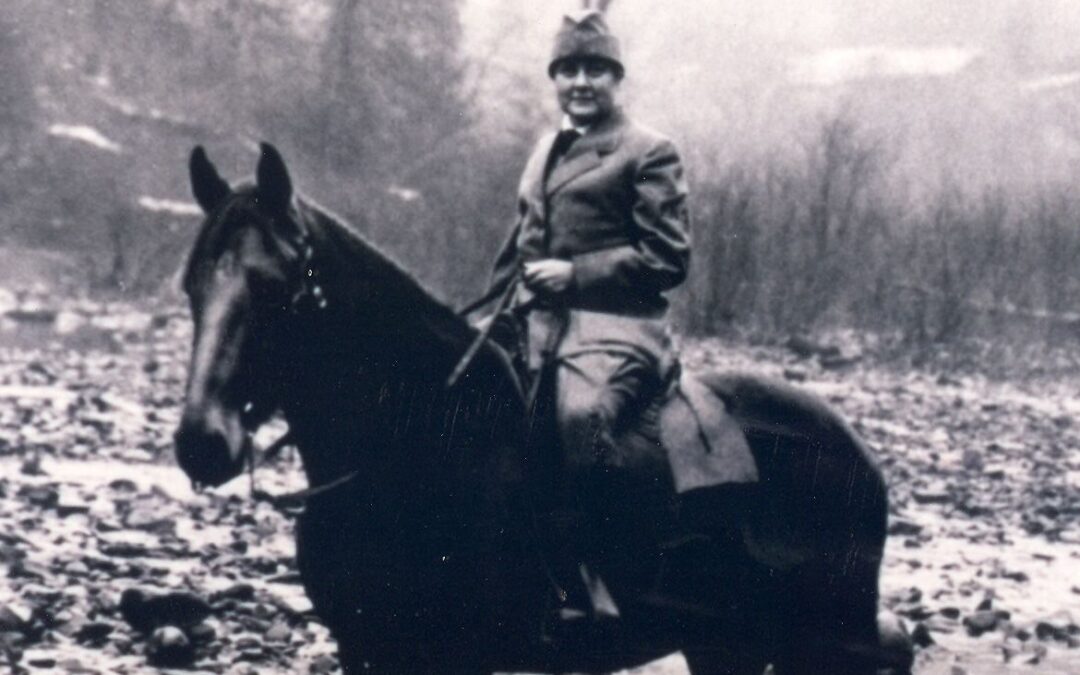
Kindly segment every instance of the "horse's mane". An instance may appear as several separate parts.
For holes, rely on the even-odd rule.
[[[323,288],[330,306],[340,318],[361,327],[364,334],[380,340],[377,348],[393,358],[404,357],[412,359],[403,363],[421,365],[414,357],[421,356],[423,365],[445,367],[464,353],[476,336],[476,330],[450,307],[438,299],[396,261],[368,240],[341,217],[304,195],[296,194],[294,200],[295,218],[309,238],[314,250],[313,266],[321,272],[332,272],[332,287]],[[235,211],[252,207],[248,199],[257,188],[252,184],[244,183],[235,187],[231,199],[216,216],[208,219],[197,237],[185,267],[185,281],[192,275],[200,261],[214,259],[225,245]],[[491,364],[493,355],[505,377],[513,378],[512,370],[506,370],[505,361],[491,345],[484,345],[475,359]]]
[[[339,257],[348,264],[356,264],[358,274],[348,275],[338,281],[353,288],[348,290],[358,295],[366,290],[366,300],[371,301],[373,291],[381,312],[411,330],[422,331],[454,354],[461,354],[475,337],[476,331],[448,305],[439,300],[397,262],[364,237],[341,217],[304,196],[298,194],[296,201],[300,218],[316,242],[323,240],[327,254]]]

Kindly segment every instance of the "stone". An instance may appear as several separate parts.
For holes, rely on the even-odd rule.
[[[311,675],[327,675],[337,670],[338,666],[337,660],[331,656],[326,654],[322,654],[313,659],[309,666],[308,671]]]
[[[919,621],[915,626],[911,633],[911,639],[913,643],[919,647],[924,649],[936,643],[932,636],[929,629],[925,623]]]
[[[969,616],[964,618],[963,624],[970,636],[977,637],[985,633],[993,631],[997,626],[1000,619],[999,615],[995,612],[990,610],[979,610]]]
[[[192,593],[183,591],[175,591],[159,595],[154,595],[135,588],[126,590],[121,594],[119,609],[122,617],[136,630],[146,633],[166,625],[188,627],[202,622],[212,614],[212,608],[206,601]]]
[[[147,646],[147,659],[150,664],[158,667],[175,668],[189,666],[195,661],[195,650],[190,640],[180,629],[174,626],[162,626],[153,632]]]
[[[264,637],[269,642],[288,642],[292,632],[288,625],[282,622],[275,622],[266,633]]]
[[[32,608],[25,605],[18,604],[0,605],[0,632],[21,632],[26,630],[32,622],[34,613]]]
[[[899,518],[895,518],[890,521],[888,528],[888,534],[891,536],[914,536],[922,533],[923,527],[911,521]]]
[[[83,644],[96,645],[102,644],[114,630],[113,625],[103,622],[91,622],[84,625],[76,631],[74,636],[77,641]]]
[[[1067,635],[1065,631],[1058,627],[1046,621],[1039,621],[1035,627],[1035,635],[1040,641],[1055,640],[1063,640]]]
[[[223,590],[213,594],[210,598],[215,601],[230,599],[241,601],[249,601],[253,599],[255,595],[255,589],[252,584],[240,582],[228,587]]]

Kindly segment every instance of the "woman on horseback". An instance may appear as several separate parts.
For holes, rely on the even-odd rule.
[[[615,439],[637,419],[642,407],[666,387],[676,369],[666,319],[668,303],[663,293],[681,284],[687,276],[690,252],[687,188],[679,154],[669,138],[629,120],[618,104],[624,71],[619,44],[600,12],[586,11],[566,16],[557,35],[548,69],[563,116],[559,130],[544,135],[535,146],[520,181],[517,220],[494,264],[491,295],[510,293],[509,312],[523,323],[521,355],[534,382],[552,379],[569,513],[582,510],[574,506],[589,489],[589,475],[617,451]],[[570,526],[562,542],[581,537],[580,527]],[[534,386],[533,391],[550,391],[550,386]]]

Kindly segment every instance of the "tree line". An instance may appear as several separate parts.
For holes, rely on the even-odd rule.
[[[459,0],[299,0],[53,0],[12,0],[0,28],[0,165],[0,244],[61,249],[85,258],[86,287],[132,293],[156,292],[192,240],[192,217],[145,208],[146,199],[186,201],[186,155],[194,143],[204,143],[232,176],[251,173],[253,143],[270,139],[285,151],[302,190],[347,218],[450,302],[460,303],[483,290],[490,259],[510,226],[517,177],[543,120],[529,90],[512,90],[514,77],[507,78],[501,129],[487,128],[474,80],[491,65],[463,53]],[[677,324],[689,333],[741,332],[770,336],[841,326],[878,331],[923,348],[975,336],[1075,340],[1079,302],[1080,207],[1067,181],[1044,181],[1034,186],[986,183],[975,189],[945,174],[914,191],[909,180],[919,170],[898,160],[902,140],[879,132],[857,111],[839,109],[804,121],[784,144],[763,141],[751,151],[731,150],[720,115],[673,129],[685,149],[692,180],[695,249],[691,280],[677,299]],[[56,124],[92,128],[113,145],[104,146],[56,133]]]

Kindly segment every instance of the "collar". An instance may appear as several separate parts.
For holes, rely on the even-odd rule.
[[[565,131],[573,129],[582,136],[586,135],[592,127],[589,125],[582,126],[574,125],[569,115],[564,114],[560,123],[559,131]]]

